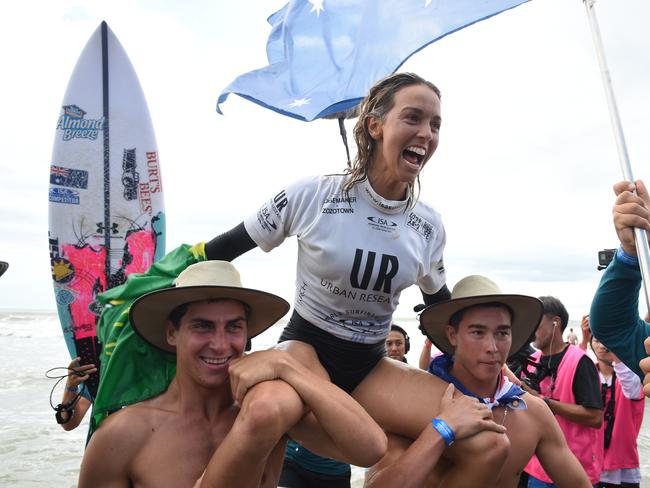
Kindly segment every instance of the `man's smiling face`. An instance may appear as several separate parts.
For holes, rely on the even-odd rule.
[[[212,388],[222,386],[228,379],[228,369],[231,361],[242,356],[247,341],[247,320],[244,305],[236,300],[224,299],[226,300],[194,302],[188,305],[185,313],[182,317],[177,329],[170,322],[167,327],[168,342],[176,347],[177,361],[177,372],[187,375],[202,386]]]

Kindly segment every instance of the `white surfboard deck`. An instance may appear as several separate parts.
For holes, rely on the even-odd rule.
[[[157,145],[146,101],[135,72],[123,48],[104,21],[90,38],[75,67],[67,88],[57,123],[50,170],[49,201],[49,245],[55,296],[61,325],[71,357],[81,356],[81,364],[92,363],[99,365],[99,353],[95,330],[99,309],[96,299],[97,294],[124,282],[129,274],[144,271],[165,252],[165,224],[162,183]],[[91,378],[87,385],[94,397],[98,378]]]

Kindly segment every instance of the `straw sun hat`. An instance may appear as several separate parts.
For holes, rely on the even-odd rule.
[[[153,346],[167,352],[175,353],[175,347],[168,344],[166,337],[166,321],[173,310],[182,304],[199,301],[218,299],[233,299],[247,304],[250,308],[247,329],[249,339],[261,333],[280,319],[290,308],[288,302],[278,296],[262,291],[242,287],[239,273],[230,262],[213,260],[193,264],[180,273],[173,287],[158,290],[142,296],[133,303],[130,310],[130,321],[136,333]]]
[[[508,356],[512,356],[531,341],[542,317],[543,313],[542,302],[535,297],[511,294],[503,294],[497,285],[488,278],[478,275],[472,275],[462,279],[454,286],[450,300],[431,305],[422,311],[420,318],[421,328],[436,347],[446,354],[453,354],[454,348],[448,340],[445,331],[446,326],[450,324],[451,317],[457,312],[471,306],[492,303],[498,303],[506,305],[512,311],[512,344]]]

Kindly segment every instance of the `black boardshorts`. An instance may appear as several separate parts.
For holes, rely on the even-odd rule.
[[[332,382],[349,394],[355,389],[385,355],[385,345],[384,341],[374,344],[361,344],[341,339],[315,326],[303,318],[294,311],[288,323],[285,327],[278,341],[279,343],[289,340],[297,340],[313,346],[322,365],[328,373]]]

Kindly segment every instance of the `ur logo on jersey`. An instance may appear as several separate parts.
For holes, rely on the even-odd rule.
[[[266,204],[258,211],[257,216],[260,226],[269,232],[272,232],[277,229],[276,218],[278,222],[281,220],[280,215],[282,211],[288,204],[288,200],[285,191],[283,190],[275,196],[270,204]]]
[[[273,206],[275,213],[279,216],[284,207],[288,206],[288,200],[286,194],[284,190],[283,190],[273,198]]]
[[[391,282],[398,272],[399,264],[397,256],[382,254],[379,263],[378,269],[376,269],[377,253],[373,251],[366,251],[357,248],[355,254],[353,266],[350,277],[350,283],[354,288],[368,290],[371,280],[375,277],[372,287],[372,291],[381,291],[387,294],[391,294]],[[365,260],[365,265],[362,271],[362,264]]]

